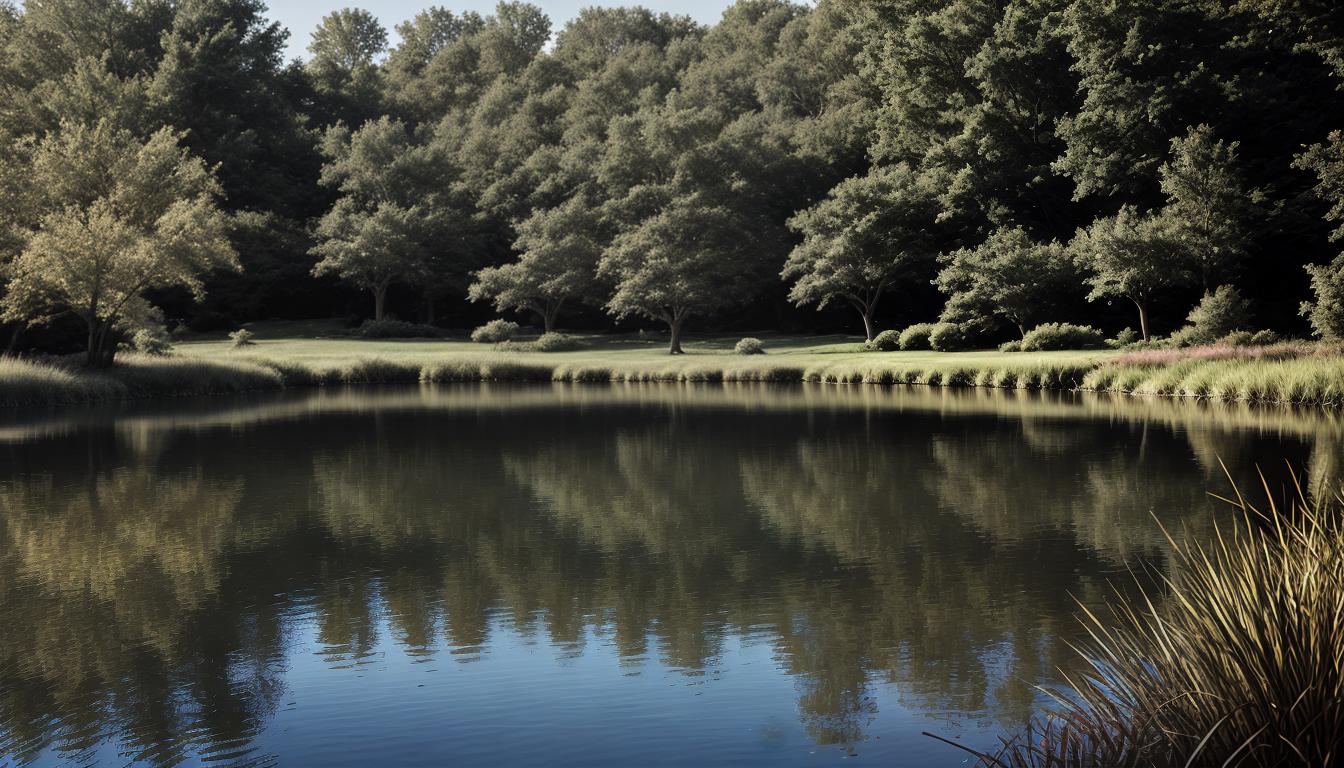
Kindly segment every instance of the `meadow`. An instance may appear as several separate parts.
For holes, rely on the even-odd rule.
[[[1344,357],[1337,348],[1310,344],[1286,344],[1273,347],[1199,347],[1185,350],[1002,352],[996,350],[871,352],[853,337],[761,335],[766,354],[735,355],[736,336],[686,340],[684,355],[668,356],[664,340],[627,335],[573,335],[575,349],[551,352],[527,351],[526,344],[502,347],[455,338],[407,339],[365,339],[352,336],[333,323],[253,323],[251,344],[236,346],[224,336],[183,340],[166,356],[123,353],[112,368],[92,373],[66,361],[0,360],[0,407],[214,394],[342,384],[400,384],[490,381],[598,383],[623,382],[754,382],[949,386],[1039,390],[1076,390],[1263,404],[1334,407],[1344,404]]]

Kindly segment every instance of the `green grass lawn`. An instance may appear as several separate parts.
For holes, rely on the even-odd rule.
[[[737,366],[774,366],[784,364],[803,367],[832,364],[888,362],[903,365],[955,365],[984,366],[1046,363],[1083,364],[1095,362],[1115,353],[1108,351],[1076,351],[1029,353],[1001,353],[996,350],[944,353],[928,351],[877,353],[864,351],[861,336],[788,336],[760,334],[768,354],[750,357],[734,355],[733,348],[740,337],[690,338],[683,341],[685,356],[668,356],[665,339],[641,339],[633,335],[573,334],[584,347],[574,351],[541,353],[495,350],[492,345],[475,343],[463,338],[386,340],[360,339],[331,321],[254,323],[247,327],[254,333],[255,344],[235,350],[224,336],[178,342],[175,347],[179,354],[217,360],[264,358],[320,368],[334,368],[360,358],[377,358],[400,362],[437,362],[457,357],[491,357],[569,365],[631,367],[722,363]]]
[[[1078,390],[1284,405],[1344,406],[1344,357],[1334,348],[1304,346],[1290,355],[1229,347],[1230,357],[1201,358],[1211,349],[1179,350],[1170,360],[1118,359],[1111,350],[1005,353],[994,350],[959,352],[866,352],[858,337],[760,335],[768,354],[745,356],[732,352],[739,336],[685,340],[685,355],[668,355],[665,340],[628,335],[576,334],[580,349],[558,353],[504,349],[459,338],[378,340],[356,338],[334,321],[296,323],[260,323],[249,326],[256,342],[236,349],[224,335],[180,340],[169,357],[123,354],[111,369],[90,371],[72,363],[0,360],[0,407],[224,393],[334,384],[401,384],[492,381],[601,383],[622,382],[751,382],[916,385],[1039,390]]]

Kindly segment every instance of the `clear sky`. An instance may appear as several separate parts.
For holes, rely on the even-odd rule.
[[[270,0],[269,15],[290,30],[287,58],[307,58],[306,48],[311,34],[323,16],[342,7],[361,7],[377,15],[387,29],[394,45],[396,40],[394,25],[414,16],[419,11],[431,5],[441,5],[453,11],[474,11],[484,14],[492,12],[497,0],[365,0]],[[553,29],[558,30],[583,7],[600,6],[641,5],[654,11],[688,15],[707,25],[717,21],[730,0],[531,0],[550,16]]]

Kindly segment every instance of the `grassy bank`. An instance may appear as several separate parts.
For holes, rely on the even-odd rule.
[[[123,355],[112,369],[98,373],[52,363],[0,360],[0,406],[74,403],[181,395],[201,395],[340,384],[396,384],[492,381],[604,383],[615,382],[754,382],[913,385],[1048,390],[1088,390],[1125,394],[1188,397],[1241,402],[1323,406],[1344,405],[1344,355],[1309,345],[1146,352],[1122,355],[1109,351],[1006,353],[996,351],[867,353],[855,339],[843,337],[766,337],[767,355],[733,355],[734,337],[687,342],[685,356],[667,356],[661,342],[630,337],[581,336],[579,350],[557,352],[506,351],[466,341],[442,339],[368,340],[311,333],[306,337],[292,337],[293,327],[261,328],[254,344],[234,349],[226,339],[180,343],[171,357]]]

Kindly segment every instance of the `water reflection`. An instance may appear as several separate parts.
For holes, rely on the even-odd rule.
[[[1153,520],[1200,535],[1216,512],[1204,490],[1222,487],[1220,457],[1240,479],[1291,459],[1324,485],[1339,465],[1341,424],[1331,415],[1068,397],[910,389],[632,386],[337,391],[13,417],[0,430],[0,751],[21,763],[130,761],[163,766],[198,759],[313,762],[355,722],[370,738],[321,760],[361,764],[409,748],[400,761],[433,764],[487,745],[495,728],[545,747],[531,762],[625,763],[661,738],[677,740],[677,760],[701,763],[755,758],[791,765],[817,761],[808,744],[907,756],[930,746],[917,730],[933,728],[980,744],[1028,716],[1077,636],[1073,598],[1095,604],[1129,566],[1164,563],[1165,542]],[[700,731],[678,731],[676,685],[727,691],[771,722],[767,738],[741,734],[761,724],[727,707],[721,723],[690,719]],[[410,715],[416,687],[472,703],[485,724],[444,733]],[[606,721],[611,758],[566,749],[572,716]],[[624,674],[601,691],[630,708],[564,695],[594,660]],[[388,670],[399,658],[433,672],[445,665],[474,665],[470,685]],[[489,699],[519,680],[537,700],[562,701],[572,710],[538,715],[536,701]],[[639,689],[629,676],[641,673],[671,683]],[[769,685],[782,675],[793,694],[782,700]],[[950,765],[962,756],[933,750]]]

